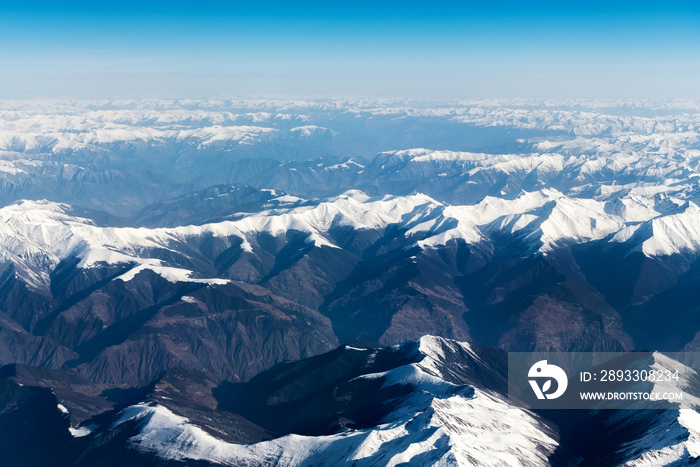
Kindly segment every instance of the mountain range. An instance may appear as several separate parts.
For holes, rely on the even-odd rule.
[[[505,392],[507,351],[696,351],[700,347],[699,290],[700,222],[700,108],[693,102],[483,101],[433,104],[398,101],[43,101],[0,102],[0,427],[9,465],[46,465],[45,452],[61,453],[53,465],[181,465],[447,465],[660,465],[689,465],[698,457],[696,412],[686,409],[632,417],[613,411],[585,415],[572,426],[559,416],[509,408]],[[597,455],[584,450],[578,425],[611,435]],[[53,442],[25,464],[13,446],[42,442]],[[644,430],[666,430],[665,441],[651,444]],[[22,434],[12,433],[17,420],[30,420]]]
[[[263,372],[245,383],[219,382],[202,373],[171,368],[145,388],[130,394],[101,388],[68,369],[54,370],[13,364],[4,366],[0,372],[0,401],[13,409],[0,412],[1,449],[12,454],[4,459],[10,465],[143,466],[180,465],[317,466],[344,465],[369,466],[428,465],[624,465],[628,466],[697,465],[699,418],[695,407],[664,410],[575,411],[537,414],[511,405],[505,394],[507,366],[506,352],[429,335],[400,345],[384,347],[356,342],[315,357],[282,364]],[[656,352],[652,357],[655,369],[684,368],[685,379],[700,381],[696,372]],[[696,398],[699,394],[696,383],[687,395]],[[32,449],[41,442],[43,450]]]

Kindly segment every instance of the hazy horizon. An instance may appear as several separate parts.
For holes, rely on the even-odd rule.
[[[485,98],[700,99],[696,76],[700,70],[700,6],[694,2],[618,2],[614,5],[598,2],[564,5],[553,2],[520,3],[504,1],[484,5],[473,2],[445,2],[429,6],[414,2],[361,2],[343,7],[319,2],[250,4],[211,2],[123,2],[112,4],[30,2],[3,6],[0,20],[0,98],[53,97],[157,97],[206,98],[216,96],[338,96],[437,99]]]

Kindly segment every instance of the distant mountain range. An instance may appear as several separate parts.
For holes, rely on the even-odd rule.
[[[50,437],[68,465],[119,465],[116,460],[154,465],[210,465],[313,465],[341,464],[352,458],[356,465],[498,465],[517,458],[521,465],[567,465],[581,457],[586,465],[653,465],[689,462],[700,454],[692,442],[700,425],[687,411],[642,421],[642,427],[673,427],[674,441],[651,445],[623,414],[585,418],[613,438],[597,458],[568,440],[572,428],[555,418],[507,408],[504,393],[505,351],[700,350],[700,138],[700,111],[695,103],[478,101],[432,105],[395,101],[338,101],[26,101],[0,102],[0,430],[10,436],[0,453],[14,452],[12,446]],[[11,425],[26,418],[36,424],[19,440]],[[497,439],[484,451],[470,437]],[[47,465],[38,451],[35,465]]]

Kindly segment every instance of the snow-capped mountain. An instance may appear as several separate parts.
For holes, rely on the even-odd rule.
[[[272,462],[286,466],[319,465],[342,465],[391,466],[419,462],[423,465],[548,465],[547,457],[557,448],[556,436],[543,421],[527,411],[511,408],[499,393],[463,384],[456,384],[433,375],[452,371],[443,367],[446,357],[450,364],[484,365],[481,357],[467,344],[427,337],[419,341],[386,351],[367,351],[346,346],[345,352],[364,352],[369,360],[386,358],[382,353],[408,353],[402,357],[420,361],[376,373],[365,372],[354,379],[380,383],[379,392],[401,391],[400,401],[388,399],[386,403],[395,406],[375,427],[360,429],[345,428],[336,434],[313,436],[293,434],[251,445],[240,445],[224,443],[158,404],[141,404],[124,409],[110,428],[129,421],[137,426],[138,434],[129,440],[136,449],[168,459],[185,460],[203,460],[220,465],[268,465]],[[410,355],[410,347],[417,347],[417,355]],[[372,363],[368,360],[365,371],[371,371]],[[351,420],[340,419],[342,424],[352,424]],[[362,391],[353,397],[362,397],[367,392]],[[461,361],[467,354],[471,360]]]
[[[628,354],[629,360],[626,369],[650,368],[656,371],[679,372],[679,380],[667,382],[624,382],[615,390],[665,393],[669,391],[682,393],[682,400],[666,404],[664,409],[650,409],[649,405],[632,402],[626,405],[624,410],[608,410],[604,408],[611,402],[598,403],[596,410],[555,415],[553,420],[560,428],[561,443],[567,445],[574,457],[580,457],[579,465],[618,465],[622,466],[697,465],[700,461],[698,446],[700,427],[700,418],[698,411],[700,380],[697,371],[668,356],[655,352],[635,358],[634,354]],[[690,354],[669,354],[681,358]],[[620,369],[619,363],[614,366]]]
[[[455,341],[427,336],[419,340],[387,348],[341,347],[328,354],[297,363],[290,363],[262,374],[243,388],[231,388],[225,385],[207,389],[195,375],[180,374],[162,379],[148,395],[105,418],[84,420],[80,427],[71,427],[72,440],[67,442],[66,457],[99,465],[117,465],[129,457],[147,465],[171,461],[209,465],[289,466],[350,464],[371,466],[400,465],[407,462],[434,465],[549,465],[548,458],[558,447],[555,431],[544,420],[528,411],[510,407],[500,389],[504,388],[505,353]],[[243,400],[233,400],[243,410],[242,414],[231,405],[231,413],[251,417],[242,423],[267,429],[274,438],[249,444],[217,430],[217,421],[208,417],[210,410],[202,404],[212,394],[219,399],[219,409],[226,405],[234,390]],[[329,424],[325,434],[311,434],[312,425],[298,416],[311,394],[323,401],[312,414],[311,423]],[[70,399],[64,391],[59,398],[58,409],[66,420],[72,415],[60,398]],[[0,381],[15,387],[27,378],[16,374]],[[203,391],[198,400],[186,399],[184,392]],[[282,413],[294,424],[279,429]],[[266,405],[256,412],[250,409],[261,403]],[[287,383],[275,383],[285,373]],[[265,420],[265,412],[279,417]],[[56,460],[60,465],[65,459],[58,455]]]
[[[0,298],[19,341],[49,349],[39,359],[59,366],[71,359],[83,365],[114,345],[128,345],[125,337],[162,314],[152,306],[210,307],[193,290],[227,291],[248,287],[246,294],[287,299],[286,309],[299,307],[323,329],[322,349],[335,341],[327,335],[328,318],[336,336],[345,341],[361,339],[389,344],[431,333],[461,339],[472,338],[509,349],[627,349],[648,343],[649,327],[638,327],[639,316],[622,306],[608,288],[645,287],[625,305],[646,307],[646,313],[664,313],[652,303],[670,294],[697,254],[700,236],[694,220],[700,212],[692,201],[680,202],[629,194],[610,202],[569,197],[551,188],[522,193],[510,199],[488,196],[475,205],[449,205],[422,194],[372,197],[355,189],[330,198],[306,200],[277,192],[242,187],[254,201],[244,212],[229,212],[237,196],[213,205],[214,196],[236,192],[232,187],[191,194],[168,205],[212,206],[202,211],[204,224],[160,228],[112,227],[93,213],[60,203],[22,200],[0,209],[0,252],[7,284]],[[626,271],[641,275],[629,286],[627,277],[606,278],[614,269],[597,270],[612,257],[633,263]],[[666,338],[674,351],[694,340],[697,329],[681,325],[682,315],[678,315],[678,332]],[[126,324],[122,321],[141,312],[145,320],[115,341],[111,335]],[[144,281],[154,290],[170,290],[163,296],[131,297]],[[120,371],[143,383],[147,377],[118,367],[104,376],[120,382]],[[6,361],[36,364],[36,360],[19,358],[19,348],[12,348]],[[638,270],[640,263],[646,268],[666,271],[662,276]],[[264,360],[259,370],[277,362]]]
[[[504,350],[555,351],[697,350],[700,345],[699,262],[700,254],[700,106],[695,102],[486,100],[437,103],[342,99],[334,100],[186,100],[0,101],[0,370],[3,454],[14,443],[40,443],[46,432],[57,429],[52,449],[83,453],[85,465],[97,465],[102,452],[115,453],[115,462],[157,465],[258,463],[387,465],[554,464],[582,459],[580,465],[692,464],[697,458],[695,412],[584,415],[605,446],[596,458],[570,440],[584,437],[556,419],[559,430],[538,415],[504,406],[501,370],[493,367]],[[45,420],[18,442],[10,427],[23,420]],[[303,393],[317,382],[320,393]]]
[[[665,410],[607,410],[534,413],[509,404],[505,395],[508,356],[503,351],[426,335],[420,339],[385,348],[359,343],[343,345],[329,353],[277,366],[240,385],[210,379],[205,374],[177,369],[165,373],[144,391],[126,397],[120,404],[99,393],[100,389],[66,369],[50,371],[33,367],[12,366],[0,371],[0,400],[21,400],[17,414],[0,413],[0,428],[15,443],[35,442],[37,435],[60,440],[64,445],[52,452],[53,465],[116,466],[128,462],[138,465],[246,465],[250,466],[397,465],[577,465],[636,466],[695,465],[700,457],[696,446],[700,421],[697,412],[686,407]],[[654,352],[653,369],[683,369],[682,391],[691,398],[699,391],[697,375],[677,361]],[[44,407],[38,423],[21,433],[8,431],[17,416],[27,416],[40,399]],[[117,407],[114,411],[100,412],[107,407]],[[41,450],[32,454],[41,460]]]
[[[123,216],[132,214],[153,202],[219,184],[245,183],[255,187],[278,189],[303,198],[327,197],[354,187],[374,195],[420,192],[451,204],[473,204],[488,196],[515,196],[523,189],[553,188],[567,195],[608,201],[633,190],[649,197],[658,194],[696,200],[698,173],[698,112],[696,103],[615,102],[577,101],[556,103],[517,101],[481,101],[452,103],[431,107],[414,107],[398,101],[148,101],[0,101],[0,178],[4,182],[3,203],[23,198],[43,198],[100,209]]]

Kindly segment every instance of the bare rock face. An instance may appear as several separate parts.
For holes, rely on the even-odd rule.
[[[134,386],[147,384],[170,367],[181,367],[210,372],[217,376],[235,381],[245,380],[276,363],[316,354],[332,347],[336,342],[327,320],[313,311],[275,296],[263,289],[249,286],[243,288],[231,284],[219,286],[182,291],[179,299],[169,301],[154,313],[153,308],[138,312],[152,314],[128,321],[134,328],[126,328],[121,320],[113,333],[106,329],[80,347],[81,357],[75,364],[78,371],[90,379],[123,385]],[[125,362],[115,367],[113,362]]]
[[[20,363],[51,368],[59,368],[67,362],[77,357],[77,353],[63,346],[48,338],[35,336],[26,331],[15,322],[5,315],[0,314],[0,365]]]
[[[313,310],[278,296],[263,287],[226,281],[217,283],[168,280],[148,269],[133,273],[133,277],[123,280],[134,267],[134,263],[98,264],[89,268],[78,267],[79,259],[73,257],[59,262],[48,274],[49,286],[40,291],[15,275],[8,277],[1,301],[4,308],[13,311],[13,316],[0,313],[0,360],[3,364],[18,363],[59,368],[65,364],[95,383],[123,387],[141,387],[150,383],[169,368],[181,367],[208,372],[218,378],[245,380],[277,363],[320,353],[338,345],[328,320]],[[43,272],[40,265],[36,265],[38,275]]]

